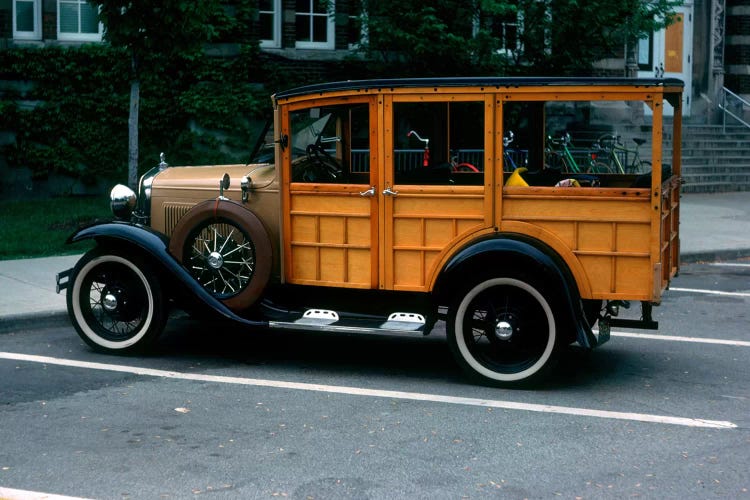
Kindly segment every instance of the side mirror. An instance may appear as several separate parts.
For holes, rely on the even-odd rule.
[[[219,191],[220,189],[219,199],[226,200],[228,199],[224,196],[224,190],[228,189],[230,186],[230,178],[228,174],[229,173],[225,173],[219,183]]]

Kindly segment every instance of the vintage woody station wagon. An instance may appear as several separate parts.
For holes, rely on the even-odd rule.
[[[273,95],[274,121],[259,142],[250,164],[171,168],[164,161],[142,177],[137,194],[120,185],[111,192],[115,221],[81,229],[69,241],[94,238],[98,244],[71,269],[58,275],[58,287],[66,289],[70,316],[80,336],[97,351],[120,352],[139,350],[153,342],[165,325],[170,303],[191,310],[215,311],[221,317],[255,328],[428,335],[438,321],[444,321],[449,345],[459,364],[480,382],[508,386],[540,379],[548,371],[563,346],[575,342],[589,349],[608,340],[610,325],[655,329],[651,313],[679,266],[678,236],[682,81],[671,79],[448,78],[353,81],[307,86]],[[614,318],[630,300],[641,302],[641,319]]]

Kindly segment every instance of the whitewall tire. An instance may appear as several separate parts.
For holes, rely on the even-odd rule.
[[[522,385],[539,380],[544,377],[554,363],[560,342],[553,309],[543,291],[530,280],[511,277],[494,277],[475,284],[454,302],[449,311],[447,330],[449,344],[456,360],[470,375],[484,383],[505,386]]]
[[[75,266],[67,294],[68,311],[74,327],[81,338],[95,350],[113,353],[125,353],[142,350],[152,344],[162,331],[168,315],[159,280],[151,268],[139,258],[110,253],[97,248],[84,255]]]

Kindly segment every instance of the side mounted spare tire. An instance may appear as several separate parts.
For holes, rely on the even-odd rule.
[[[262,294],[270,278],[272,265],[272,249],[270,239],[263,225],[256,215],[235,202],[224,200],[209,200],[196,205],[177,222],[169,246],[170,251],[188,270],[203,287],[232,310],[240,311],[253,305]]]

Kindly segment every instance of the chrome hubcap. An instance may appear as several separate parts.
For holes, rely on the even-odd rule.
[[[214,269],[220,269],[223,265],[223,256],[218,252],[215,251],[210,253],[207,257],[207,262],[210,267]]]
[[[506,341],[510,339],[513,335],[514,331],[513,326],[507,321],[503,320],[499,320],[495,326],[495,335],[498,339]]]
[[[105,310],[111,312],[115,311],[118,306],[118,301],[115,295],[111,293],[106,293],[102,300],[102,304]]]

